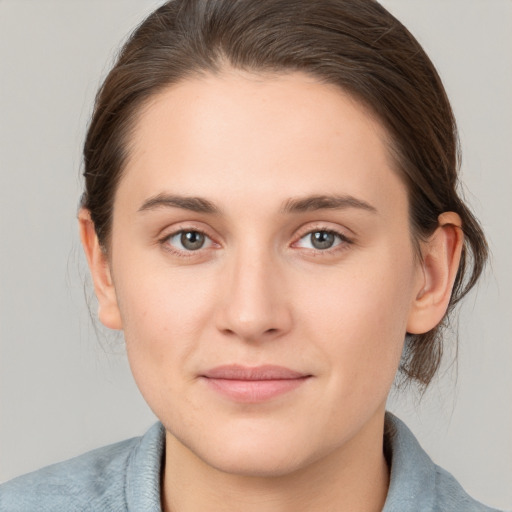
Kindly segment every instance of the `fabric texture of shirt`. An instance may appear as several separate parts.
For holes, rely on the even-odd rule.
[[[161,512],[160,492],[161,468],[165,447],[165,429],[157,422],[145,435],[101,448],[14,479],[0,486],[0,512],[46,512],[55,511],[78,512],[88,511],[103,512]],[[449,473],[433,463],[405,424],[388,412],[386,416],[384,449],[391,468],[389,489],[383,512],[497,512],[472,499]]]

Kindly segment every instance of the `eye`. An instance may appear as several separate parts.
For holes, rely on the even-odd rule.
[[[333,231],[325,230],[318,230],[308,233],[299,240],[297,244],[300,247],[317,250],[327,250],[335,247],[344,242],[350,242],[347,238],[340,234]]]
[[[182,251],[197,251],[197,250],[209,247],[213,244],[212,240],[202,232],[194,230],[181,230],[171,235],[165,239],[166,243],[170,245],[175,249]]]

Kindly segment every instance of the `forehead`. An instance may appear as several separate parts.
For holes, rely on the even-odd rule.
[[[378,121],[359,103],[336,86],[319,83],[316,79],[301,73],[291,73],[284,75],[259,75],[230,70],[218,75],[207,75],[186,80],[169,88],[152,98],[139,113],[131,138],[129,158],[119,187],[129,193],[133,201],[141,202],[146,197],[163,192],[198,195],[221,201],[245,200],[261,207],[263,199],[274,199],[278,203],[300,195],[334,193],[356,195],[369,202],[380,202],[386,193],[406,192],[394,169],[387,144],[387,134]]]

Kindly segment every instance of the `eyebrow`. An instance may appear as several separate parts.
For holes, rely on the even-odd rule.
[[[377,213],[377,209],[365,201],[361,200],[349,195],[315,195],[299,198],[286,200],[280,212],[284,214],[297,213],[302,213],[325,209],[347,209],[352,208],[361,209],[373,213]],[[212,214],[218,214],[222,211],[215,204],[208,200],[200,197],[188,196],[182,196],[162,193],[148,199],[141,206],[138,211],[141,212],[154,210],[162,208],[179,208],[199,213]]]
[[[159,194],[146,200],[138,210],[140,212],[148,211],[168,207],[179,208],[192,211],[199,213],[214,214],[220,213],[220,210],[211,202],[203,198],[188,196],[181,196],[169,194]]]
[[[349,195],[345,195],[341,196],[337,195],[315,195],[302,198],[292,199],[286,201],[282,209],[282,213],[296,213],[309,212],[324,209],[347,209],[352,208],[361,209],[373,213],[377,213],[377,209],[367,202]]]

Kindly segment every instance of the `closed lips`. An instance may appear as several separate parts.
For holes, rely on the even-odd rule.
[[[262,380],[282,380],[299,379],[309,377],[310,375],[295,371],[285,367],[272,365],[267,365],[255,367],[248,367],[236,365],[226,365],[217,367],[207,371],[203,376],[207,378],[214,379],[239,380],[257,381]]]
[[[267,365],[255,367],[248,367],[236,365],[229,365],[214,368],[206,372],[202,376],[212,390],[231,401],[249,404],[255,404],[265,402],[299,388],[312,375],[299,372],[281,366]]]

